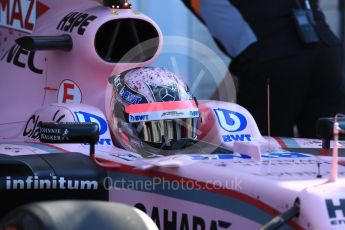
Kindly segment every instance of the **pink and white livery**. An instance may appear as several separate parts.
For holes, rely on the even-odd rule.
[[[0,177],[0,187],[6,194],[29,193],[47,194],[53,190],[58,194],[61,190],[71,195],[76,189],[82,195],[85,190],[102,191],[106,200],[124,203],[142,210],[149,215],[160,229],[260,229],[275,229],[279,226],[283,229],[345,229],[345,167],[341,165],[344,158],[332,155],[332,149],[321,148],[322,140],[299,139],[261,136],[253,117],[245,108],[233,103],[218,101],[196,100],[180,77],[163,68],[148,67],[159,56],[163,42],[163,36],[157,24],[148,17],[131,9],[127,1],[116,1],[119,5],[89,0],[0,0],[0,7]],[[105,166],[106,173],[94,180],[82,181],[77,186],[74,175],[59,176],[58,169],[41,180],[42,170],[29,175],[24,174],[22,181],[3,170],[9,159],[18,159],[22,162],[27,162],[34,157],[49,163],[50,167],[55,167],[52,159],[63,157],[63,163],[56,167],[68,167],[76,151],[88,159],[89,147],[85,142],[70,144],[40,142],[40,126],[47,122],[55,122],[65,124],[82,122],[98,124],[99,137],[95,149],[95,155],[99,164]],[[49,129],[52,142],[58,142],[55,135],[62,130]],[[83,170],[83,163],[76,162],[74,167]],[[91,177],[91,166],[82,172]],[[334,155],[338,154],[338,141],[336,141]],[[335,137],[341,129],[335,125]],[[69,132],[66,127],[64,134],[67,139]]]

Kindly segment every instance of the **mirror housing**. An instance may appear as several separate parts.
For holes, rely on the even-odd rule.
[[[97,165],[104,168],[111,169],[117,169],[121,167],[121,165],[117,163],[113,162],[100,162],[96,159],[95,154],[95,146],[99,140],[99,127],[97,123],[91,122],[69,122],[65,123],[47,122],[41,122],[39,126],[39,140],[44,143],[66,144],[70,143],[74,143],[89,144],[90,148],[89,154],[92,161]]]
[[[97,123],[81,123],[79,122],[67,123],[41,122],[39,130],[39,138],[41,142],[46,143],[64,143],[62,144],[71,143],[81,143],[93,145],[97,144],[99,140],[99,128]]]

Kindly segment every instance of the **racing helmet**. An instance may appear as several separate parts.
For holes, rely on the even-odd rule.
[[[199,113],[197,101],[192,95],[188,87],[180,77],[164,68],[150,67],[143,67],[129,70],[109,78],[113,86],[112,107],[112,116],[109,121],[115,143],[128,150],[136,151],[141,148],[146,144],[156,148],[170,147],[175,143],[181,140],[191,139],[195,140],[197,128]]]

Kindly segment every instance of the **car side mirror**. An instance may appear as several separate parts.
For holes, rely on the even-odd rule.
[[[96,159],[95,154],[95,146],[99,140],[99,127],[97,123],[91,122],[69,122],[65,123],[45,122],[41,122],[39,126],[39,138],[41,142],[46,143],[62,143],[60,144],[76,143],[89,144],[90,148],[90,152],[89,152],[91,160],[96,164],[102,167],[112,169],[121,167],[122,166],[114,162],[100,162]]]
[[[63,144],[70,143],[82,143],[90,145],[90,155],[95,154],[95,146],[99,140],[99,128],[97,123],[69,123],[41,122],[39,130],[39,138],[41,142],[46,143],[59,143]]]

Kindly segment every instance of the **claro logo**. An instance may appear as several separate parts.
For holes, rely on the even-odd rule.
[[[23,134],[24,137],[29,137],[35,139],[39,139],[39,128],[40,124],[42,121],[39,115],[34,114],[34,115],[31,116],[27,122],[24,129]],[[51,120],[53,122],[60,122],[64,121],[65,115],[66,114],[60,114],[60,110],[57,110],[54,114]]]

